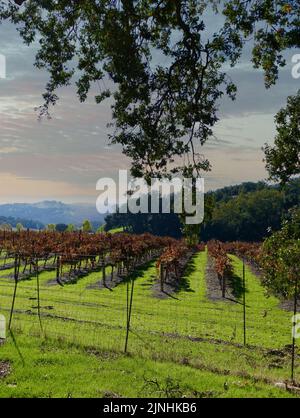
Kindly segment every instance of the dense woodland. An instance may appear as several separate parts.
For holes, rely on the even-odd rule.
[[[238,185],[223,188],[206,194],[205,204],[206,218],[201,229],[201,239],[206,241],[212,239],[218,239],[222,241],[242,240],[249,241],[261,241],[272,233],[280,228],[282,220],[288,218],[289,209],[300,206],[300,178],[289,181],[284,188],[278,185],[270,186],[263,182],[249,182]],[[106,230],[122,226],[129,232],[138,233],[148,232],[158,235],[167,235],[175,237],[181,237],[181,223],[177,214],[121,214],[117,213],[106,217]]]

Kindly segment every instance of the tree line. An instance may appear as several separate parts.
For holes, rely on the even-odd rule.
[[[283,188],[279,185],[269,185],[263,182],[247,182],[242,184],[227,187],[206,193],[205,198],[205,218],[200,231],[200,239],[206,241],[213,239],[217,239],[221,241],[261,241],[270,235],[274,231],[279,230],[284,219],[288,219],[290,208],[300,207],[300,179],[292,179]],[[128,214],[115,213],[107,216],[105,220],[105,230],[123,227],[127,232],[138,233],[149,232],[156,235],[166,235],[178,238],[182,236],[182,224],[178,214],[173,213],[167,214],[162,213],[154,214]]]

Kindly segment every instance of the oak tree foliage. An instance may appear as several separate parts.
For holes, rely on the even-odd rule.
[[[271,178],[275,180],[280,180],[282,184],[286,184],[290,177],[300,174],[300,89],[297,94],[298,95],[288,97],[286,107],[280,110],[275,117],[277,133],[275,138],[275,142],[273,147],[267,144],[265,146],[266,166]]]
[[[218,100],[225,94],[235,98],[236,87],[225,71],[225,64],[235,65],[240,57],[245,43],[252,39],[253,45],[253,65],[264,70],[266,88],[277,81],[279,69],[286,64],[282,52],[300,45],[299,26],[299,0],[88,0],[0,0],[0,20],[9,20],[16,25],[21,36],[27,45],[37,41],[39,45],[35,65],[48,70],[50,77],[44,95],[44,103],[40,109],[41,115],[49,115],[50,107],[58,101],[57,89],[75,81],[80,101],[85,101],[89,93],[97,87],[99,91],[94,99],[99,103],[107,98],[112,97],[112,113],[114,129],[111,141],[122,146],[123,152],[132,160],[132,175],[147,178],[180,172],[185,175],[210,169],[210,162],[200,153],[201,147],[213,134],[213,128],[218,119]],[[207,27],[206,18],[211,13],[224,15],[221,29]]]

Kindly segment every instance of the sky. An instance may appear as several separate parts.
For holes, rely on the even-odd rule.
[[[60,200],[66,202],[95,202],[98,194],[96,187],[97,180],[102,177],[116,177],[119,169],[129,168],[129,161],[117,146],[109,146],[107,125],[111,120],[110,101],[96,105],[92,94],[84,105],[79,103],[74,86],[62,89],[58,93],[60,98],[59,103],[53,110],[51,120],[38,120],[35,107],[42,104],[42,94],[48,79],[47,73],[33,67],[36,45],[28,47],[24,45],[12,24],[0,24],[0,53],[6,56],[6,79],[0,79],[0,203],[25,202],[34,202],[44,200]],[[263,82],[263,75],[261,71],[253,69],[247,51],[238,67],[229,71],[230,75],[238,87],[237,101],[232,102],[228,99],[222,99],[219,114],[220,120],[214,129],[215,138],[202,147],[201,151],[210,161],[213,167],[211,172],[204,175],[206,191],[246,181],[264,180],[268,177],[264,167],[262,146],[265,142],[272,143],[275,136],[274,115],[285,103],[288,95],[295,94],[300,87],[300,79],[294,79],[291,74],[292,67],[291,58],[298,51],[289,51],[286,56],[289,65],[280,72],[280,78],[276,86],[266,91]]]

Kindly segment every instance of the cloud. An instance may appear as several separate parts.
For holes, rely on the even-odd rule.
[[[1,189],[0,198],[0,203],[19,202],[19,203],[26,202],[34,202],[40,200],[58,200],[73,201],[75,196],[80,196],[85,201],[89,201],[94,194],[95,198],[91,201],[95,201],[97,194],[92,188],[72,185],[70,183],[62,181],[57,182],[33,179],[20,178],[9,173],[1,173],[0,178]]]
[[[227,98],[222,99],[220,106],[222,118],[230,118],[233,116],[243,116],[251,113],[254,114],[274,114],[283,106],[288,95],[295,94],[300,87],[300,81],[292,78],[291,73],[291,65],[288,66],[280,70],[280,77],[276,85],[267,90],[264,86],[263,75],[261,71],[251,68],[238,68],[230,70],[229,74],[238,87],[237,98],[234,102]]]
[[[39,122],[34,108],[42,103],[42,94],[48,79],[47,73],[34,67],[34,58],[37,48],[36,43],[30,47],[23,45],[15,28],[10,23],[5,23],[0,26],[0,53],[6,54],[8,79],[0,81],[0,116],[1,120],[0,141],[0,200],[5,200],[22,198],[40,200],[45,197],[77,200],[94,198],[96,182],[100,176],[117,176],[117,170],[129,167],[130,161],[122,155],[120,147],[108,147],[108,124],[111,120],[110,100],[97,106],[93,98],[97,91],[95,86],[87,103],[79,104],[74,87],[59,89],[60,102],[52,113],[52,119]],[[236,102],[223,98],[220,103],[220,121],[215,128],[215,138],[207,142],[200,150],[212,161],[213,169],[207,177],[207,184],[212,188],[248,180],[257,180],[266,177],[261,148],[266,141],[272,142],[274,135],[274,115],[285,103],[287,96],[296,92],[300,86],[300,81],[292,78],[290,59],[294,52],[290,51],[287,55],[288,66],[281,70],[279,81],[276,86],[268,90],[264,89],[262,72],[253,69],[250,59],[250,44],[237,67],[229,70],[229,74],[239,88]],[[221,22],[210,17],[207,27],[215,30]]]

